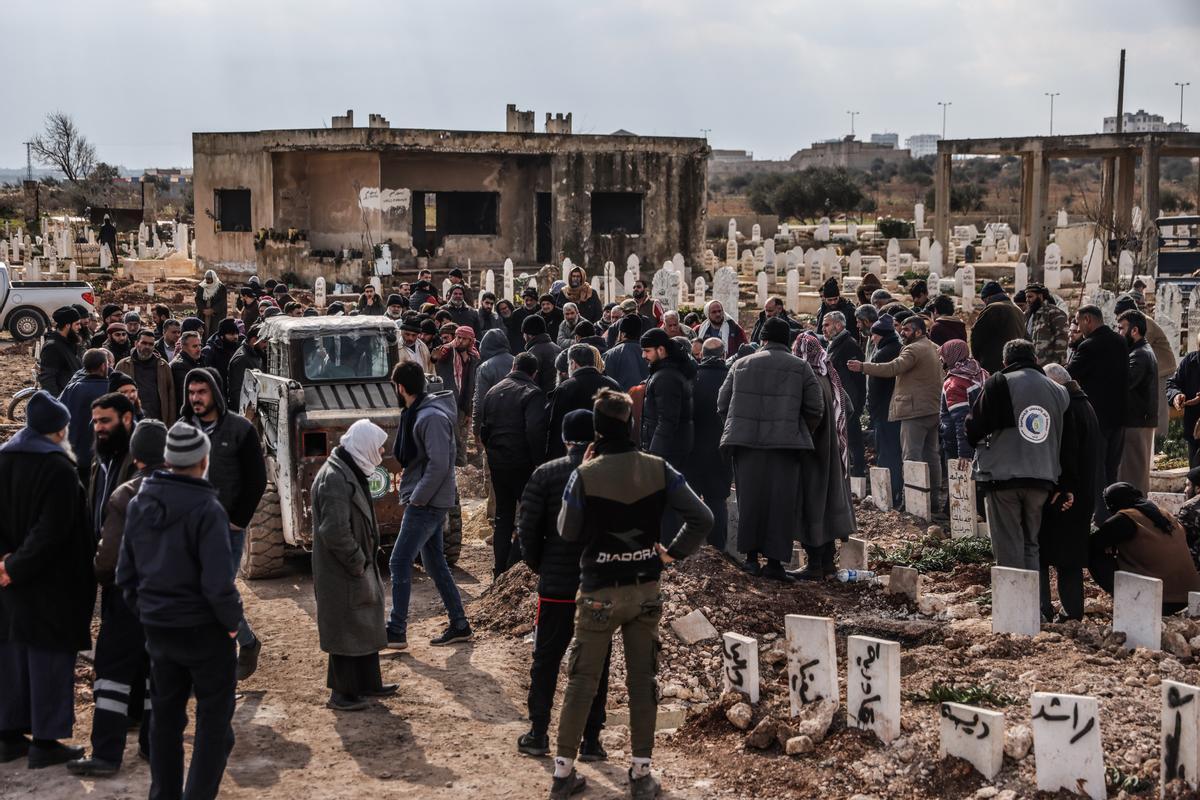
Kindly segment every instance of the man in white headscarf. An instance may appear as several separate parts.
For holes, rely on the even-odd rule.
[[[386,646],[383,584],[375,558],[380,542],[370,483],[382,461],[387,434],[374,423],[364,419],[352,424],[314,479],[311,495],[314,522],[312,563],[320,648],[329,654],[327,685],[332,690],[327,706],[337,711],[358,711],[367,707],[369,698],[395,693],[397,684],[382,684],[378,652]]]
[[[220,321],[228,315],[228,294],[226,285],[219,280],[214,270],[207,270],[203,280],[198,283],[195,292],[195,300],[197,311],[197,315],[204,323],[204,338],[206,339],[214,333]]]

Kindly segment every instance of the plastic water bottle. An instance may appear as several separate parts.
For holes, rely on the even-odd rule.
[[[875,572],[867,570],[841,569],[836,574],[837,580],[844,583],[855,582],[877,583],[878,579]]]

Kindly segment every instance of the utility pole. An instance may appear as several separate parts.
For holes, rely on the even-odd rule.
[[[1044,95],[1050,98],[1050,116],[1049,135],[1054,136],[1054,128],[1053,124],[1054,116],[1054,98],[1060,95],[1060,92],[1045,92]]]
[[[701,129],[700,129],[705,139],[707,140],[708,136],[712,129],[710,128],[703,128]]]
[[[1180,110],[1179,121],[1181,128],[1183,123],[1183,112],[1184,88],[1190,85],[1190,82],[1175,82],[1175,86],[1179,87],[1180,91]]]
[[[32,142],[26,141],[25,144],[27,152],[27,158],[26,181],[33,181],[32,163],[31,150],[32,146]]]
[[[942,135],[941,139],[945,140],[946,136],[946,129],[947,109],[953,103],[949,101],[938,101],[938,105],[942,107],[943,114]]]
[[[1125,78],[1125,71],[1126,53],[1125,49],[1121,49],[1120,54],[1119,72],[1118,95],[1117,113],[1116,122],[1116,133],[1123,133],[1123,102]]]
[[[853,140],[855,129],[854,124],[856,116],[862,112],[857,111],[853,111],[847,110],[846,113],[850,115],[851,125],[851,137]]]

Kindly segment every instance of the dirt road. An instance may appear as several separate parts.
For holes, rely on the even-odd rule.
[[[318,649],[311,579],[306,560],[297,559],[285,578],[241,584],[248,617],[265,644],[259,670],[242,688],[234,720],[237,740],[222,787],[222,797],[325,800],[357,798],[523,798],[543,796],[548,789],[551,760],[522,757],[515,752],[515,740],[524,729],[530,646],[515,638],[485,633],[469,644],[440,648],[429,647],[427,640],[441,632],[446,620],[432,582],[419,572],[415,582],[409,653],[384,657],[384,680],[401,684],[400,692],[359,713],[337,714],[324,707],[326,658]],[[29,772],[22,761],[0,766],[0,797],[14,800],[87,797],[102,800],[147,796],[149,767],[136,756],[136,735],[130,735],[124,768],[116,778],[98,781],[74,779],[61,767]],[[664,770],[670,798],[714,797],[703,763],[664,743],[656,755],[655,768]],[[607,765],[581,767],[589,782],[588,798],[624,797],[627,739],[621,726],[613,726],[605,737],[612,759]],[[463,568],[455,572],[466,601],[478,597],[490,575],[490,548],[475,540],[464,547]],[[90,692],[82,684],[77,691],[76,743],[86,743],[91,721]]]

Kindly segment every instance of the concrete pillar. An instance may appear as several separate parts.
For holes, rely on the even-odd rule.
[[[34,230],[40,218],[40,199],[38,182],[33,180],[24,180],[22,183],[24,204],[25,226],[27,230]]]
[[[142,194],[143,221],[148,225],[152,225],[156,223],[157,213],[157,187],[153,178],[143,176],[141,184]]]
[[[1111,231],[1113,216],[1113,200],[1115,192],[1116,172],[1116,157],[1108,156],[1103,159],[1102,168],[1102,186],[1100,207],[1098,222],[1102,230],[1098,232],[1098,236],[1102,239]]]
[[[1022,173],[1022,187],[1020,214],[1020,231],[1025,241],[1027,251],[1033,252],[1030,243],[1030,234],[1033,226],[1031,217],[1033,193],[1033,181],[1032,168],[1033,156],[1029,153],[1021,153]]]
[[[945,248],[949,246],[950,235],[951,155],[947,153],[938,153],[935,164],[935,203],[934,236]]]
[[[1045,241],[1044,233],[1049,184],[1049,171],[1046,157],[1043,152],[1039,151],[1032,154],[1030,159],[1032,163],[1030,173],[1031,201],[1029,214],[1028,255],[1028,264],[1034,279],[1039,282],[1042,280],[1041,257]]]
[[[1115,217],[1114,230],[1119,238],[1125,238],[1131,231],[1131,219],[1134,196],[1136,151],[1127,150],[1117,159],[1117,167],[1115,193]]]
[[[1142,209],[1143,229],[1157,218],[1160,212],[1159,204],[1160,150],[1159,145],[1152,140],[1142,148]]]

